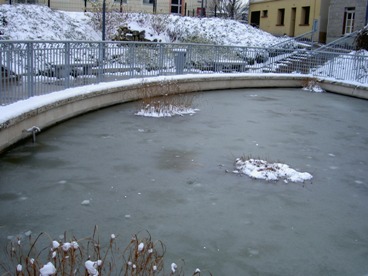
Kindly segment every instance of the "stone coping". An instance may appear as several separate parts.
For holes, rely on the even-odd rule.
[[[284,87],[299,88],[305,86],[310,79],[317,80],[318,85],[329,92],[365,99],[368,99],[368,87],[345,83],[334,80],[315,78],[311,76],[283,74],[207,74],[205,75],[186,75],[153,77],[112,82],[73,88],[41,96],[34,97],[5,106],[0,107],[0,153],[22,140],[31,137],[32,133],[26,131],[34,126],[43,129],[84,113],[114,105],[137,100],[142,98],[158,96],[168,94],[173,94],[231,89],[252,88],[280,88]]]

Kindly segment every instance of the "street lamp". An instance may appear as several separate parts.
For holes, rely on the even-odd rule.
[[[105,31],[106,27],[106,0],[103,0],[102,13],[102,41],[105,41],[105,37],[106,35]]]
[[[204,7],[204,0],[201,0],[201,12],[200,17],[203,17],[204,15],[204,9],[203,11]]]

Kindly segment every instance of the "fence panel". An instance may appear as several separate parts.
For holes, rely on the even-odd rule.
[[[266,72],[308,74],[368,84],[368,55],[366,51],[357,51],[350,54],[324,51],[313,51],[302,49],[279,49],[223,46],[194,44],[176,44],[133,42],[48,41],[0,41],[0,63],[1,67],[0,82],[0,104],[4,105],[31,97],[61,90],[67,88],[102,82],[132,78],[164,75],[185,74],[248,72],[268,73]]]

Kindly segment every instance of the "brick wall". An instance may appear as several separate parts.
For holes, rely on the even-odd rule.
[[[366,22],[368,0],[348,0],[350,1],[342,0],[331,0],[331,5],[330,5],[328,22],[327,37],[327,42],[337,39],[343,36],[344,16],[345,8],[351,7],[355,7],[355,14],[354,31],[363,28]]]

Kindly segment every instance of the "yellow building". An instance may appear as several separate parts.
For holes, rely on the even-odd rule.
[[[250,0],[249,15],[249,23],[254,26],[256,26],[263,30],[275,35],[285,35],[293,37],[307,33],[315,29],[316,33],[313,39],[320,42],[325,42],[327,29],[328,15],[330,0]]]

